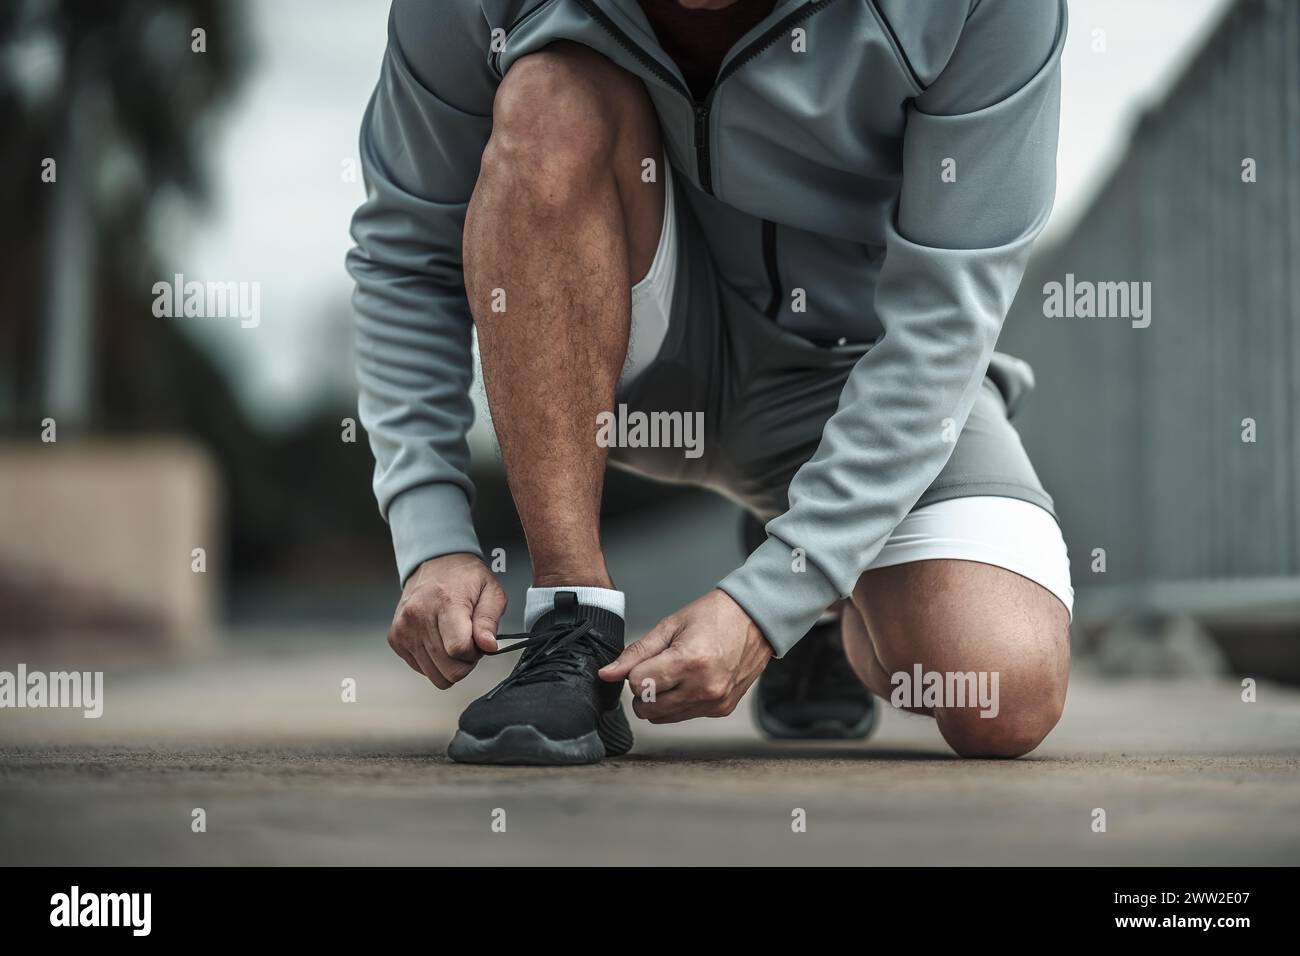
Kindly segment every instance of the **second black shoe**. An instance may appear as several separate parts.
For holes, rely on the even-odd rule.
[[[878,706],[872,693],[855,674],[844,652],[839,619],[817,623],[783,658],[772,660],[759,678],[754,706],[755,721],[768,736],[781,739],[860,739],[868,736],[874,728]]]
[[[771,660],[757,682],[753,710],[756,722],[766,735],[780,739],[860,739],[869,736],[877,721],[877,703],[871,691],[863,685],[849,663],[843,648],[840,623],[837,619],[818,623],[783,658]],[[763,523],[746,511],[741,519],[741,540],[745,553],[749,554],[767,539]]]
[[[498,764],[585,764],[628,753],[634,740],[621,704],[623,682],[611,683],[599,679],[598,670],[616,659],[624,648],[624,622],[616,613],[579,604],[573,591],[561,591],[555,596],[554,609],[541,616],[527,634],[500,635],[499,641],[518,640],[494,653],[523,652],[512,673],[488,693],[471,703],[460,717],[459,728],[448,749],[448,756],[459,762]]]

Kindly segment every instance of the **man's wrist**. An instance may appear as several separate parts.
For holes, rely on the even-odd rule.
[[[719,582],[718,587],[729,595],[753,621],[778,657],[787,653],[812,626],[829,605],[844,596],[817,566],[777,539],[769,537],[741,567]]]
[[[466,564],[483,565],[483,560],[480,555],[470,552],[451,552],[446,554],[436,555],[426,559],[417,566],[412,575],[413,579],[427,568],[442,567],[451,567]]]

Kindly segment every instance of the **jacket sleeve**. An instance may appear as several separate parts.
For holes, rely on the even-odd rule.
[[[789,650],[832,602],[848,595],[895,528],[939,474],[953,451],[945,419],[963,428],[989,364],[1000,329],[1017,290],[1033,240],[1045,224],[1054,198],[1059,105],[1059,61],[1066,28],[1064,0],[976,0],[948,63],[934,82],[908,105],[903,145],[903,178],[897,208],[886,237],[886,253],[874,298],[884,333],[853,370],[813,457],[798,471],[789,489],[790,508],[767,525],[768,538],[739,569],[719,583],[753,618],[779,656]]]
[[[404,581],[425,559],[454,552],[481,553],[469,514],[473,488],[466,474],[469,458],[466,435],[474,415],[469,393],[473,371],[471,348],[472,321],[464,288],[461,250],[464,219],[490,129],[495,79],[487,64],[488,29],[476,4],[396,0],[389,15],[388,42],[377,87],[364,114],[359,149],[368,197],[351,222],[355,246],[346,259],[354,281],[355,345],[360,419],[368,434],[375,461],[374,491],[393,538],[400,578]]]

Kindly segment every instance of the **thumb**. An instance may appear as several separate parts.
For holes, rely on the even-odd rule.
[[[627,646],[616,660],[598,671],[600,679],[610,682],[622,681],[639,664],[660,654],[670,646],[676,633],[676,629],[661,621],[657,626],[640,639]]]
[[[483,652],[495,651],[499,648],[496,639],[500,619],[506,608],[507,600],[505,593],[495,581],[489,581],[480,594],[475,606],[472,617],[472,630],[474,643]]]

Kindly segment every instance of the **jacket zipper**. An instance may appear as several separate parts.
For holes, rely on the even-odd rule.
[[[713,197],[712,168],[710,149],[710,115],[715,94],[722,82],[773,44],[791,27],[835,2],[835,0],[816,0],[790,13],[749,44],[721,69],[704,101],[697,101],[688,87],[665,69],[652,57],[643,50],[591,0],[577,0],[578,5],[627,52],[652,74],[682,94],[694,111],[694,146],[697,162],[697,177],[703,192]]]
[[[709,115],[710,103],[703,104],[692,102],[695,117],[694,144],[696,153],[698,178],[703,191],[712,197],[711,165],[709,147]]]
[[[706,192],[712,195],[711,189],[705,185],[708,168],[707,124],[708,114],[707,106],[696,101],[688,87],[662,66],[638,45],[602,10],[590,0],[576,0],[579,6],[623,49],[649,72],[680,93],[691,104],[695,117],[694,142],[700,181]]]

